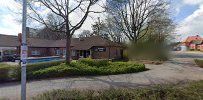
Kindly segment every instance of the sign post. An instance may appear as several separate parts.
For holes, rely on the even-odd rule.
[[[27,50],[26,35],[26,21],[27,5],[27,1],[25,0],[23,0],[23,10],[22,17],[23,15],[22,20],[22,36],[21,51],[21,100],[26,100],[26,73],[27,57]]]

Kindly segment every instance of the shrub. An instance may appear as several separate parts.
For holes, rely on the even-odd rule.
[[[200,67],[203,68],[203,60],[199,59],[195,59],[195,63]]]
[[[109,65],[107,66],[100,67],[90,66],[87,64],[80,62],[73,62],[69,65],[62,64],[60,65],[51,67],[36,71],[33,72],[30,78],[34,79],[45,78],[58,77],[73,76],[94,75],[104,75],[121,74],[130,73],[144,71],[145,69],[145,68],[144,64],[141,64],[125,63],[118,62],[114,63],[109,63]]]
[[[95,91],[91,90],[85,90],[81,91],[77,90],[64,90],[66,89],[60,90],[55,90],[43,93],[44,94],[40,94],[35,97],[33,97],[33,100],[202,100],[203,96],[203,81],[198,82],[188,83],[184,85],[164,85],[156,86],[148,88],[127,89],[117,89],[99,90]]]
[[[20,67],[16,66],[12,66],[5,64],[0,64],[0,82],[4,82],[13,80],[17,79],[17,74],[18,76],[17,72],[18,73],[17,69]]]
[[[96,59],[86,58],[82,58],[84,59],[80,59],[78,62],[86,64],[90,66],[94,66],[99,67],[108,66],[109,65],[109,61],[105,59]]]
[[[10,77],[9,76],[9,72],[11,67],[10,66],[6,66],[3,64],[1,64],[0,67],[0,82],[5,81],[7,81]]]
[[[125,62],[113,62],[115,63],[111,63],[109,67],[105,69],[108,69],[108,73],[109,72],[112,74],[121,74],[130,73],[144,71],[145,69],[145,65],[143,64],[127,63]]]
[[[27,78],[28,80],[33,79],[52,78],[58,77],[75,76],[94,75],[103,75],[122,74],[129,73],[140,72],[145,70],[145,65],[143,64],[139,64],[124,62],[109,62],[105,60],[93,60],[93,61],[85,59],[86,60],[81,60],[77,62],[71,62],[71,64],[69,65],[64,64],[66,63],[58,62],[50,62],[46,63],[32,64],[27,66]],[[0,67],[0,72],[1,70],[3,74],[1,74],[0,79],[0,80],[4,81],[13,80],[19,81],[21,78],[21,68],[18,66],[12,66],[6,65],[2,67]],[[100,66],[98,65],[101,64]]]
[[[13,66],[6,64],[0,64],[0,82],[15,81],[20,81],[21,79],[21,68],[18,64],[18,66]],[[28,64],[27,67],[26,71],[27,73],[27,77],[28,79],[32,79],[34,76],[33,77],[33,72],[44,69],[49,67],[56,66],[64,62],[65,61],[57,61],[55,62],[48,62],[42,63],[32,64]]]
[[[28,78],[32,79],[45,78],[58,77],[62,77],[67,75],[71,75],[73,73],[77,72],[77,69],[73,67],[71,67],[64,65],[57,65],[59,66],[54,66],[49,68],[43,69],[45,70],[40,70],[33,72],[31,76]]]
[[[47,68],[52,66],[56,66],[62,64],[60,63],[64,63],[64,61],[54,61],[52,62],[47,62],[32,64],[28,64],[27,67],[27,72],[30,72],[39,70]]]

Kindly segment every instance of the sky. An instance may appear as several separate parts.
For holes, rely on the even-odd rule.
[[[203,0],[170,0],[171,4],[170,5],[171,11],[170,9],[171,15],[172,17],[177,26],[175,33],[177,34],[177,38],[176,36],[177,41],[185,39],[187,36],[194,35],[199,35],[203,37]],[[21,32],[21,24],[16,20],[21,16],[13,13],[20,10],[21,6],[13,0],[1,0],[0,3],[0,34],[15,35],[16,35]],[[102,17],[101,13],[100,15],[96,14],[98,15],[90,15],[96,17],[96,18],[89,17],[85,22],[80,31],[77,31],[76,34],[77,34],[83,30],[91,30],[91,24],[93,24],[97,17]],[[77,21],[79,15],[75,14],[77,15],[73,15],[73,19],[74,17]],[[94,9],[96,8],[95,6]]]

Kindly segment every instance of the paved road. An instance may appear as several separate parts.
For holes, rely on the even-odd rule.
[[[111,87],[118,88],[116,87],[123,88],[129,88],[142,87],[149,86],[157,84],[171,83],[175,83],[187,81],[198,80],[203,80],[203,68],[200,68],[195,65],[193,61],[194,58],[203,58],[203,53],[197,53],[189,52],[185,53],[177,52],[173,52],[173,54],[171,60],[170,60],[165,63],[161,65],[147,65],[145,66],[151,70],[147,71],[133,74],[113,75],[108,76],[88,77],[66,78],[47,80],[45,80],[28,82],[27,85],[27,96],[28,98],[34,95],[38,94],[42,92],[51,90],[56,89],[98,89],[113,88]],[[8,83],[6,84],[1,84],[0,87],[0,98],[8,98],[12,100],[20,99],[20,84],[18,83]]]

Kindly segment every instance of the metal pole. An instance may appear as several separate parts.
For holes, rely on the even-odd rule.
[[[21,100],[26,100],[26,72],[27,56],[27,50],[26,35],[26,21],[27,5],[27,1],[25,0],[23,0],[23,12],[22,17],[23,15],[22,22],[22,37],[21,52]]]

